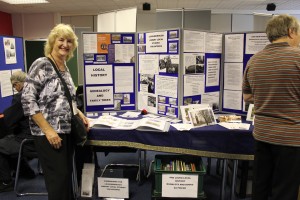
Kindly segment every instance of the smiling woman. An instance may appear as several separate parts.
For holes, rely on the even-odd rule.
[[[28,77],[24,85],[24,90],[22,96],[23,109],[26,115],[30,116],[30,121],[31,131],[35,138],[35,144],[45,176],[45,181],[48,192],[48,200],[67,199],[73,199],[71,178],[72,170],[72,158],[75,147],[71,133],[71,121],[72,113],[77,114],[86,126],[88,126],[88,122],[85,116],[77,108],[76,102],[75,87],[68,68],[66,65],[66,61],[73,57],[73,52],[77,47],[77,37],[70,25],[62,24],[57,24],[51,31],[45,44],[44,53],[46,57],[42,57],[33,62],[28,73]],[[61,80],[58,76],[59,72],[70,93],[72,101],[73,112],[66,96],[64,86]],[[59,70],[57,74],[55,68]]]

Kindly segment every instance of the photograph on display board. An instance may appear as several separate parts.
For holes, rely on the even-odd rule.
[[[123,43],[130,43],[130,45],[133,41],[133,37],[131,36],[123,36]]]
[[[94,54],[84,54],[84,60],[87,61],[93,61],[94,59]]]
[[[151,107],[156,107],[156,97],[152,96],[148,96],[148,100],[147,105]]]
[[[112,34],[112,42],[115,43],[120,43],[121,39],[121,34]]]
[[[178,51],[178,43],[176,42],[170,42],[169,45],[169,52],[172,53],[177,53]]]
[[[138,53],[145,53],[146,49],[146,45],[139,45],[138,48]]]
[[[183,105],[187,105],[192,104],[193,99],[190,97],[186,98],[184,98],[184,100]]]
[[[159,72],[171,73],[175,73],[178,74],[179,60],[179,56],[177,55],[160,55],[159,64]]]
[[[177,99],[175,98],[169,98],[169,104],[173,105],[177,105]]]
[[[184,56],[184,73],[187,74],[204,73],[204,62],[205,58],[204,53],[185,53]]]
[[[170,115],[174,116],[175,114],[175,108],[171,107],[167,107],[167,114]]]
[[[171,31],[167,32],[170,34],[168,35],[169,39],[179,38],[178,37],[178,30],[173,30],[175,31]]]
[[[144,40],[144,34],[142,33],[143,34],[139,34],[138,33],[139,37],[138,43],[140,44],[144,44],[145,43]]]
[[[114,110],[121,110],[121,100],[114,100]]]
[[[96,61],[101,62],[106,62],[106,55],[96,55]]]
[[[166,106],[162,104],[159,104],[158,106],[158,110],[159,112],[164,114],[166,109]]]
[[[130,94],[124,94],[124,101],[123,99],[124,103],[125,104],[130,104]]]
[[[162,96],[158,96],[158,102],[161,103],[166,103],[166,97]]]
[[[123,94],[114,94],[114,99],[118,99],[122,100],[123,98]]]

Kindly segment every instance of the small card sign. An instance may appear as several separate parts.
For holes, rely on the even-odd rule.
[[[101,197],[120,198],[129,198],[129,184],[128,179],[116,178],[109,178],[99,177],[98,180],[98,196]]]
[[[189,175],[185,174],[162,174],[162,197],[172,197],[193,198],[197,198],[198,192],[198,175],[196,174]]]

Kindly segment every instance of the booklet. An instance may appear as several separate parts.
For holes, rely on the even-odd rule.
[[[188,113],[190,110],[202,108],[210,108],[209,104],[188,104],[190,105],[180,106],[182,120],[184,124],[191,124],[191,121],[189,116]]]
[[[216,124],[216,122],[214,114],[212,108],[197,108],[199,109],[195,109],[189,110],[188,115],[189,113],[189,118],[191,119],[191,123],[195,129],[196,126],[197,127],[207,126]]]
[[[96,120],[95,121],[93,127],[106,128],[116,129],[125,130],[132,130],[137,129],[135,130],[152,131],[166,132],[168,131],[171,123],[163,120],[159,120],[159,118],[145,118],[134,120],[130,120],[116,117],[112,116],[101,116]]]

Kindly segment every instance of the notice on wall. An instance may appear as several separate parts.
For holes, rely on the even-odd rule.
[[[96,86],[94,87],[86,87],[87,101],[87,106],[108,105],[112,105],[114,104],[113,99],[113,86]]]
[[[243,69],[243,63],[224,63],[224,89],[235,90],[242,90]]]
[[[157,75],[155,81],[155,91],[157,95],[160,95],[170,97],[177,98],[178,82],[178,77],[165,76],[161,76]]]
[[[223,99],[223,107],[229,109],[237,110],[241,110],[242,108],[242,91],[224,90]]]
[[[206,40],[205,48],[205,52],[208,53],[222,53],[222,38],[223,34],[217,33],[206,33],[206,37],[205,42]]]
[[[219,108],[219,92],[211,92],[207,93],[204,93],[201,97],[201,104],[209,104],[212,108],[214,110],[218,110]]]
[[[97,53],[97,35],[95,34],[83,34],[83,43],[84,45],[83,46],[85,55],[87,53]]]
[[[266,33],[247,33],[246,36],[245,50],[245,54],[254,54],[258,52],[264,48],[267,44],[271,44],[270,43],[267,37]]]
[[[134,55],[134,44],[115,44],[115,63],[133,63],[135,62]]]
[[[197,198],[198,194],[198,175],[196,174],[189,175],[181,174],[164,174],[163,172],[162,177],[162,197],[170,197],[193,198]]]
[[[13,93],[12,86],[10,80],[11,74],[11,70],[2,70],[0,73],[0,80],[1,90],[1,94],[2,96],[0,97],[5,97],[13,95]]]
[[[244,34],[227,34],[229,35],[225,35],[225,62],[243,62],[243,56],[244,38]]]
[[[134,91],[134,67],[132,66],[115,66],[115,81],[114,79],[115,87],[115,93],[133,93]]]
[[[147,55],[139,55],[139,73],[142,74],[158,74],[158,70],[159,56],[158,54],[151,54]]]
[[[98,177],[98,197],[102,197],[119,198],[124,198],[128,199],[129,197],[129,183],[128,179],[116,178],[110,178]]]
[[[16,47],[15,38],[9,38],[3,37],[4,50],[5,56],[5,63],[8,64],[16,64],[17,62],[16,51]]]
[[[205,50],[205,32],[193,31],[184,30],[184,52],[204,52]]]
[[[146,33],[146,53],[167,53],[167,31],[162,31],[164,32],[160,32]]]
[[[207,60],[206,81],[206,85],[207,87],[212,86],[217,86],[219,85],[220,67],[220,59],[218,58],[208,58]]]
[[[92,84],[112,84],[113,82],[112,69],[112,65],[86,65],[85,68],[85,77],[86,83],[87,85]]]
[[[204,93],[204,75],[202,74],[198,75],[185,75],[184,78],[184,97],[189,96],[191,96],[200,95]]]
[[[107,54],[108,52],[108,47],[111,43],[111,34],[97,34],[97,53],[102,53]]]

